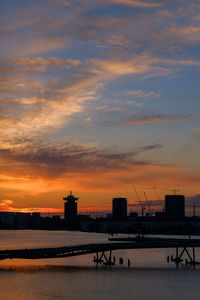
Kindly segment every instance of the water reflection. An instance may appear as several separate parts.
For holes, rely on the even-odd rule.
[[[180,264],[179,269],[174,268],[176,266],[167,268],[162,266],[148,266],[150,267],[142,266],[134,266],[127,268],[128,267],[117,266],[111,267],[111,268],[107,266],[79,266],[73,265],[69,266],[65,265],[45,265],[41,264],[43,265],[11,265],[13,266],[5,265],[1,265],[0,267],[0,271],[4,271],[23,272],[43,271],[62,272],[87,272],[85,271],[96,272],[98,269],[98,272],[103,272],[107,271],[112,272],[133,272],[141,270],[144,271],[173,271],[173,269],[176,273],[178,270],[186,270],[193,269],[191,266],[186,268],[184,264]],[[200,272],[200,268],[196,268],[194,271]]]

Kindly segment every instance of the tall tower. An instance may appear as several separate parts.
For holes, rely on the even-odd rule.
[[[77,204],[78,198],[76,198],[72,195],[72,191],[70,191],[70,194],[66,197],[62,199],[65,201],[64,206],[64,217],[65,221],[70,222],[72,222],[76,220],[77,216]]]

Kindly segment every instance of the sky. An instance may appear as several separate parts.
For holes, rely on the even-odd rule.
[[[145,192],[149,200],[157,202],[174,189],[186,196],[190,204],[200,199],[200,168],[199,159],[200,137],[200,80],[200,0],[157,0],[151,1],[127,0],[0,0],[0,124],[0,211],[63,212],[63,198],[72,190],[75,196],[79,198],[79,212],[109,210],[113,197],[126,197],[130,206],[138,202],[133,186],[135,186],[142,201]]]

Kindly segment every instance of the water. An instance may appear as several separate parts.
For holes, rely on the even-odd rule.
[[[156,249],[152,250],[131,250],[115,251],[114,254],[116,258],[117,265],[111,268],[102,266],[97,269],[92,260],[94,255],[87,255],[69,258],[33,260],[8,260],[0,261],[0,300],[36,300],[40,299],[49,300],[54,299],[83,300],[122,299],[161,300],[170,299],[182,300],[189,299],[194,300],[200,298],[200,267],[194,269],[187,268],[183,265],[177,270],[173,264],[167,264],[166,259],[167,255],[175,254],[173,249]],[[103,234],[59,231],[10,231],[2,230],[0,233],[0,249],[13,249],[40,247],[51,247],[89,243],[93,243],[107,242],[108,236]],[[118,264],[120,256],[124,258],[124,266]],[[130,268],[126,267],[128,258],[131,262]],[[200,253],[197,253],[197,259],[200,260]]]

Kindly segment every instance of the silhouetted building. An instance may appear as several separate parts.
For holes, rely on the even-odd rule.
[[[70,190],[70,195],[66,196],[68,197],[63,198],[64,201],[66,201],[64,205],[64,217],[67,222],[72,222],[76,220],[77,216],[77,204],[78,198],[76,198],[73,196],[71,191]]]
[[[163,211],[157,211],[156,210],[155,215],[156,220],[160,219],[164,219],[165,217],[165,212]]]
[[[15,215],[15,228],[24,229],[29,228],[31,223],[31,214],[29,213],[25,213],[17,212]]]
[[[183,219],[185,216],[185,199],[184,195],[166,195],[165,198],[165,215],[167,219],[175,219],[173,220]]]
[[[131,211],[129,214],[130,217],[133,218],[137,218],[138,217],[138,213],[134,211]]]
[[[36,212],[33,212],[35,213],[32,213],[31,224],[33,228],[39,228],[41,224],[41,217],[40,213]]]
[[[122,218],[128,217],[127,216],[127,199],[125,198],[113,198],[112,203],[112,214],[113,218],[117,219]]]
[[[15,216],[13,212],[0,212],[0,227],[3,228],[13,228],[14,226],[15,220]]]

